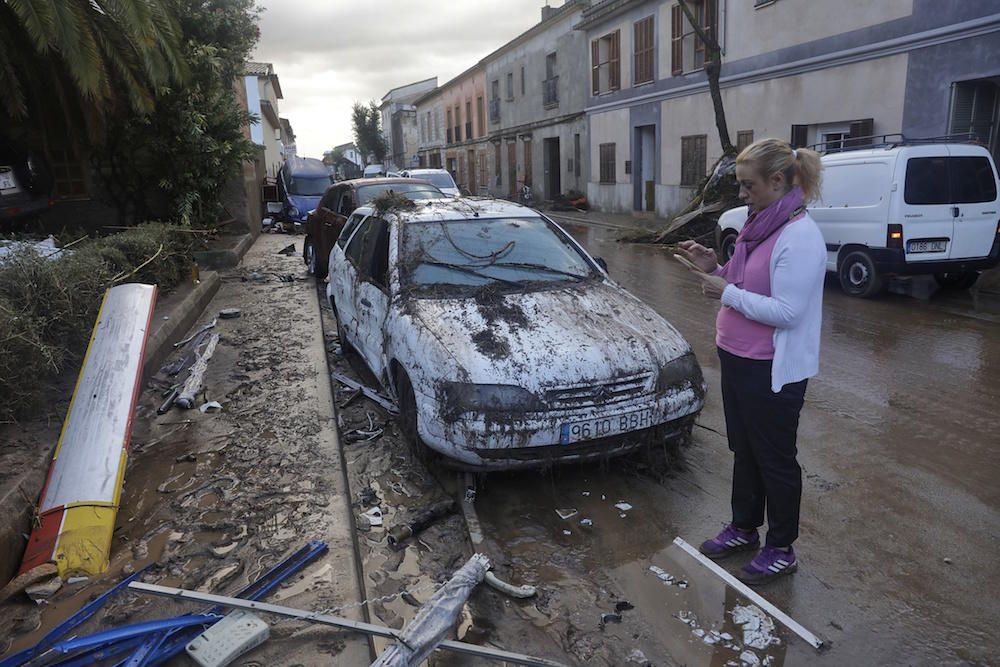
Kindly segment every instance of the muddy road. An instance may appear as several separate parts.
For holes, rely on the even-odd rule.
[[[810,383],[800,429],[800,460],[805,476],[799,573],[762,590],[766,597],[829,642],[830,648],[819,655],[797,638],[756,653],[772,665],[915,664],[996,664],[994,641],[1000,605],[992,591],[1000,573],[996,551],[1000,529],[997,443],[1000,439],[1000,307],[986,295],[928,293],[927,285],[917,282],[915,296],[894,293],[870,302],[848,298],[831,282],[826,287],[821,374]],[[691,446],[684,451],[680,469],[661,482],[636,474],[626,465],[572,467],[541,473],[490,476],[476,502],[483,520],[517,571],[531,573],[550,592],[549,607],[562,609],[572,639],[593,644],[593,664],[621,664],[637,648],[655,664],[723,665],[740,654],[702,641],[696,627],[676,618],[679,605],[699,615],[699,626],[731,630],[732,592],[712,581],[670,543],[678,535],[695,545],[728,520],[731,456],[726,445],[713,326],[718,303],[703,298],[697,284],[664,248],[615,243],[619,231],[603,226],[562,223],[593,253],[607,260],[612,277],[667,317],[689,339],[705,371],[710,393]],[[660,586],[651,564],[674,574],[687,566],[690,589]],[[637,607],[623,615],[623,623],[599,628],[600,614],[625,598]],[[555,509],[575,508],[577,516],[563,521]],[[633,508],[622,513],[612,506],[623,499]],[[743,559],[722,562],[734,572]]]

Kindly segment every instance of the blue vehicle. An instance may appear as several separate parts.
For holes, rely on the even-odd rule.
[[[333,182],[333,178],[326,166],[319,159],[292,157],[287,160],[278,172],[278,192],[282,205],[282,218],[299,230],[304,225],[309,212],[317,207],[322,196]]]

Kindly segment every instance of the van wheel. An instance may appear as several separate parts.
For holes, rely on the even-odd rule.
[[[962,290],[970,288],[975,284],[981,274],[977,271],[960,271],[956,272],[935,273],[934,278],[938,285],[944,289],[951,289]]]
[[[719,245],[720,263],[723,265],[731,259],[734,253],[736,241],[738,234],[733,231],[727,231],[722,234]]]
[[[307,273],[310,275],[316,275],[316,255],[314,246],[311,240],[307,240],[304,242],[303,257],[307,267]]]
[[[397,372],[396,383],[396,393],[398,402],[399,414],[397,420],[404,437],[409,441],[418,460],[426,466],[433,461],[432,451],[423,442],[420,437],[417,426],[417,410],[414,390],[406,373],[400,368]]]
[[[839,281],[844,292],[851,296],[862,298],[868,298],[878,295],[884,287],[884,278],[877,273],[874,263],[869,254],[862,250],[857,250],[846,255],[841,262],[838,272]]]

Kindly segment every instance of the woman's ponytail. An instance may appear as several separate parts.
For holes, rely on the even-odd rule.
[[[802,190],[807,203],[820,197],[822,164],[819,154],[812,150],[804,148],[793,149],[789,143],[779,139],[770,138],[760,140],[745,148],[737,157],[737,164],[752,163],[758,171],[765,179],[776,173],[780,172],[784,174],[788,183],[798,185]]]

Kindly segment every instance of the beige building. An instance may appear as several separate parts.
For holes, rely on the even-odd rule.
[[[252,125],[250,129],[250,138],[253,143],[264,148],[264,163],[267,176],[275,177],[284,160],[282,125],[279,115],[278,100],[282,99],[282,93],[278,77],[271,63],[247,62],[244,74],[244,83],[248,110],[259,118],[259,122]]]
[[[913,138],[971,132],[997,152],[997,110],[1000,69],[1000,13],[988,3],[943,3],[924,0],[840,0],[831,3],[812,0],[688,0],[702,26],[717,36],[724,51],[721,84],[731,141],[739,148],[765,136],[783,138],[797,146],[816,145],[825,150],[839,150],[873,135],[900,133]],[[607,0],[588,7],[576,28],[587,33],[590,68],[588,105],[590,169],[588,196],[593,205],[608,211],[649,211],[668,216],[685,205],[722,151],[703,65],[706,51],[675,0]]]

